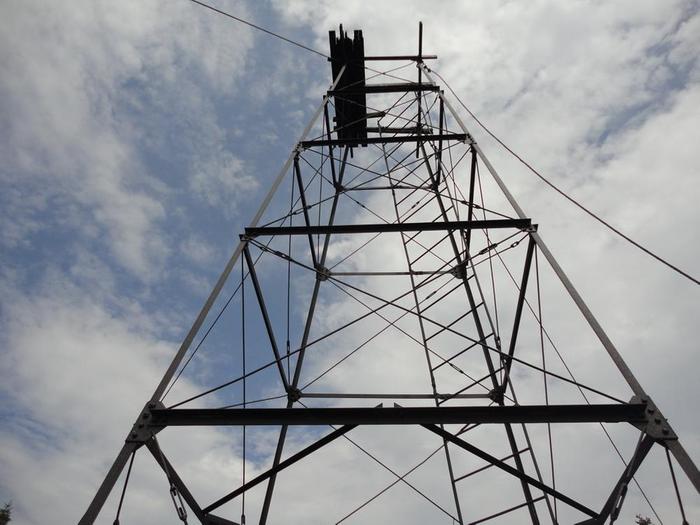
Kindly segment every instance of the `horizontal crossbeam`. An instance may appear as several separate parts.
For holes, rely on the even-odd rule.
[[[450,133],[448,134],[441,134],[429,135],[421,137],[416,136],[396,137],[366,137],[354,139],[350,138],[341,139],[321,140],[312,140],[300,142],[301,147],[305,149],[313,147],[334,146],[356,146],[370,144],[401,143],[406,143],[424,141],[428,138],[430,141],[446,140],[444,141],[454,140],[463,142],[467,140],[467,135],[463,133]]]
[[[431,59],[437,59],[437,55],[382,55],[378,56],[365,56],[364,59],[366,61],[395,61],[404,60],[421,61]]]
[[[427,83],[410,83],[397,83],[354,85],[339,89],[333,90],[328,92],[329,95],[338,95],[364,93],[370,94],[375,93],[413,92],[422,92],[439,91],[439,86]]]
[[[285,226],[271,227],[249,227],[245,229],[245,235],[249,238],[262,236],[285,235],[350,234],[418,231],[435,231],[481,229],[496,229],[513,228],[523,230],[530,228],[532,224],[530,219],[490,219],[486,220],[456,221],[421,222],[393,223],[363,224],[335,225]]]
[[[432,134],[433,131],[432,128],[424,126],[420,128],[416,126],[402,127],[389,127],[367,126],[367,133],[388,133],[386,134],[398,133],[417,134],[419,131],[426,135]]]
[[[484,424],[531,423],[644,422],[645,404],[596,404],[591,405],[528,405],[506,406],[436,407],[402,407],[380,408],[371,407],[351,408],[256,408],[236,409],[156,409],[152,411],[151,426],[202,426],[251,425],[403,425],[430,424]]]

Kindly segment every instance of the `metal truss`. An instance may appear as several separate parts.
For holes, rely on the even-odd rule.
[[[267,194],[169,367],[128,434],[123,447],[79,524],[93,524],[128,461],[141,448],[148,450],[167,478],[179,520],[187,521],[185,505],[201,524],[238,524],[221,516],[225,505],[258,486],[265,487],[260,509],[255,509],[260,525],[268,522],[278,475],[336,440],[346,440],[394,475],[394,482],[340,520],[345,520],[400,482],[457,523],[480,523],[518,512],[518,521],[560,523],[558,505],[582,524],[614,522],[637,469],[655,444],[667,449],[700,492],[700,475],[669,424],[634,376],[507,187],[433,79],[422,52],[422,32],[418,55],[365,57],[360,34],[349,40],[341,30],[339,39],[332,35],[334,81]],[[198,502],[155,438],[166,428],[181,426],[280,427],[270,467],[206,504]],[[545,258],[634,395],[627,401],[545,367],[542,318],[532,309],[533,285],[539,294],[538,254]],[[641,436],[604,502],[594,502],[555,484],[550,425],[598,423],[625,423]],[[224,312],[240,289],[239,310],[259,332],[253,348],[262,363],[227,381],[168,406],[164,400],[221,315],[204,331],[226,285],[235,281],[233,270],[239,263],[242,278],[220,312]],[[372,344],[376,353],[405,347],[406,355],[420,353],[427,391],[388,392],[379,385],[375,391],[317,390],[333,374],[342,375],[345,363]],[[440,446],[405,475],[393,470],[348,436],[358,426],[421,426]],[[487,473],[495,472],[517,485],[520,498],[484,513],[461,487]],[[437,503],[406,479],[439,451],[444,456],[445,476],[451,487],[452,508]],[[187,406],[252,381],[260,373],[272,373],[280,395],[251,402],[247,397],[217,409]],[[417,66],[418,80],[374,84],[365,79],[364,60],[405,61]],[[285,457],[288,430],[294,426],[331,427],[331,431]],[[515,388],[527,372],[543,379],[546,404],[518,403]],[[598,400],[595,404],[550,403],[547,381],[584,391]],[[535,454],[531,429],[538,424],[547,424],[552,472],[547,477]],[[542,346],[542,363],[524,351],[523,319],[532,312]],[[307,289],[302,301],[305,311],[295,329],[290,326],[292,268]],[[496,292],[494,266],[505,261],[517,268],[516,293]],[[485,167],[511,209],[486,203],[479,167]],[[349,313],[333,325],[319,321],[325,313],[321,302],[347,301]],[[472,437],[485,427],[499,429],[499,446]],[[287,290],[286,334],[277,308],[286,275]],[[478,459],[485,465],[464,473],[465,457]],[[281,398],[284,406],[250,406]],[[381,339],[391,332],[400,343]],[[244,360],[246,320],[242,316]],[[510,315],[498,316],[498,304]],[[289,201],[286,213],[279,203]]]

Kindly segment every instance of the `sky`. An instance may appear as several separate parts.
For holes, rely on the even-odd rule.
[[[76,522],[179,345],[250,220],[331,81],[328,61],[185,1],[78,1],[66,4],[11,0],[0,5],[0,185],[0,372],[0,502],[12,501],[17,524]],[[367,54],[415,53],[418,20],[424,23],[424,51],[440,57],[430,65],[500,138],[559,186],[639,242],[697,278],[700,152],[696,145],[700,119],[700,4],[696,1],[538,2],[383,2],[369,11],[365,2],[299,1],[251,2],[223,0],[211,4],[326,53],[327,31],[338,26],[363,29]],[[700,457],[697,367],[698,287],[627,244],[555,194],[509,156],[462,112],[465,122],[633,370],[678,433],[692,458]],[[395,478],[346,444],[334,444],[280,485],[270,522],[336,522],[350,494],[360,499]],[[233,430],[198,429],[161,438],[196,491],[207,501],[240,482],[240,436]],[[610,387],[616,379],[600,349],[591,352],[569,301],[552,282],[543,288],[554,333],[582,375]],[[174,517],[164,477],[145,454],[137,458],[122,522],[170,523]],[[240,365],[216,350],[237,330],[233,321],[178,383],[177,399],[200,392]],[[357,434],[399,472],[435,444],[410,430],[390,429],[384,434]],[[401,483],[386,494],[387,506],[372,505],[347,522],[368,523],[391,519],[385,512],[399,505],[401,523],[437,521],[433,508]],[[680,522],[661,454],[655,454],[639,477],[665,523]],[[562,452],[562,478],[584,472],[580,490],[595,493],[596,467],[618,472],[614,456],[586,465],[580,454]],[[262,472],[276,438],[272,432],[252,431],[249,472]],[[438,465],[428,464],[415,482],[449,506]],[[371,364],[359,359],[324,385],[342,389]],[[690,522],[700,516],[700,499],[684,480],[680,484]],[[627,523],[637,512],[657,519],[632,487],[625,508]],[[322,469],[367,472],[362,481],[316,479]],[[354,308],[345,298],[329,295],[323,308],[340,316]],[[116,500],[110,499],[98,523],[113,523]],[[292,433],[290,451],[303,446],[310,433]],[[395,373],[410,384],[413,373],[407,363]],[[265,377],[250,387],[256,394],[269,391]],[[314,498],[298,498],[299,487],[314,487]],[[282,315],[282,297],[271,302],[276,319]],[[284,205],[274,200],[269,214],[278,217]],[[371,254],[392,261],[387,246]],[[300,305],[309,291],[300,284],[296,290]],[[260,492],[251,495],[250,509],[260,500]],[[241,511],[225,506],[232,519]]]

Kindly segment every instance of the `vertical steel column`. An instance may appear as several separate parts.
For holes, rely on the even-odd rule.
[[[290,387],[287,408],[291,408],[296,399],[294,397],[297,391],[304,356],[314,314],[321,283],[320,274],[317,274],[310,302],[299,352],[292,381]],[[333,224],[335,216],[348,154],[350,148],[346,146],[338,178],[338,183],[335,188],[335,192],[329,218],[329,225]],[[276,480],[275,472],[268,481],[259,524],[266,525]],[[277,468],[280,462],[286,438],[287,426],[283,425],[281,429],[273,461],[273,469]],[[319,262],[319,271],[324,267],[331,233],[325,235],[324,245]]]
[[[421,109],[422,93],[419,91],[416,92],[418,106],[417,111],[417,125],[416,129],[419,140],[422,133],[421,124]],[[422,20],[419,24],[418,49],[418,63],[422,63],[422,53],[423,27]],[[418,84],[420,85],[422,82],[422,71],[419,67],[418,72]],[[419,151],[420,139],[416,146],[416,154],[415,152],[416,159],[419,158]]]
[[[438,182],[442,179],[442,163],[443,143],[444,115],[444,104],[441,98],[440,100],[439,105],[439,119],[438,148],[436,154],[436,170],[437,178]]]
[[[477,155],[475,150],[471,148],[472,153],[470,171],[470,181],[468,203],[468,216],[467,218],[470,222],[473,218],[474,202],[476,168],[477,164]],[[465,259],[470,260],[471,230],[468,230],[466,237],[466,250]]]

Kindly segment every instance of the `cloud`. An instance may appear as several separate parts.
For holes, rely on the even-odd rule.
[[[227,216],[231,217],[242,198],[258,187],[258,183],[254,177],[247,173],[243,162],[229,152],[223,152],[212,159],[201,159],[194,168],[194,173],[189,184],[195,195],[210,207],[225,210]]]
[[[60,516],[62,521],[76,523],[111,461],[144,401],[148,398],[166,363],[173,353],[173,343],[158,338],[160,330],[156,322],[146,325],[132,321],[128,310],[121,313],[106,307],[103,301],[88,296],[65,276],[53,275],[36,295],[25,297],[4,281],[2,289],[12,307],[4,311],[3,353],[0,364],[3,377],[2,394],[12,408],[4,414],[5,423],[0,434],[0,463],[3,473],[1,485],[3,496],[13,500],[18,523],[47,523]],[[228,456],[238,441],[214,429],[180,435],[163,435],[161,442],[162,449],[185,475],[192,467],[191,451],[199,450],[195,463],[219,472],[219,482],[195,473],[188,478],[193,490],[215,494],[222,479],[234,486],[241,462]],[[142,510],[148,508],[154,522],[167,522],[171,514],[167,483],[147,453],[139,453],[136,463],[141,473],[136,475],[130,496]],[[192,395],[199,388],[185,380],[178,386],[181,393]],[[106,514],[115,510],[109,505],[103,517],[104,523],[111,522]],[[42,505],[32,505],[34,496],[42,501]],[[127,510],[124,519],[133,513]]]
[[[235,162],[230,152],[221,150],[222,133],[206,96],[231,90],[237,76],[227,71],[243,65],[252,39],[247,30],[222,31],[221,21],[183,4],[122,2],[118,4],[86,2],[70,10],[31,3],[5,5],[1,39],[4,48],[0,86],[3,120],[9,123],[3,132],[3,182],[10,192],[5,194],[6,207],[3,222],[9,225],[3,237],[8,247],[31,243],[38,233],[51,231],[63,223],[67,234],[101,238],[118,262],[126,269],[145,278],[154,278],[171,251],[163,234],[168,216],[166,203],[174,198],[172,190],[160,182],[166,174],[155,171],[147,154],[163,156],[166,149],[144,151],[142,140],[158,149],[156,134],[165,135],[171,112],[165,105],[178,104],[177,120],[198,118],[204,133],[199,154],[213,158],[214,167]],[[161,128],[157,131],[148,128],[151,120]],[[180,86],[183,75],[189,79]]]

